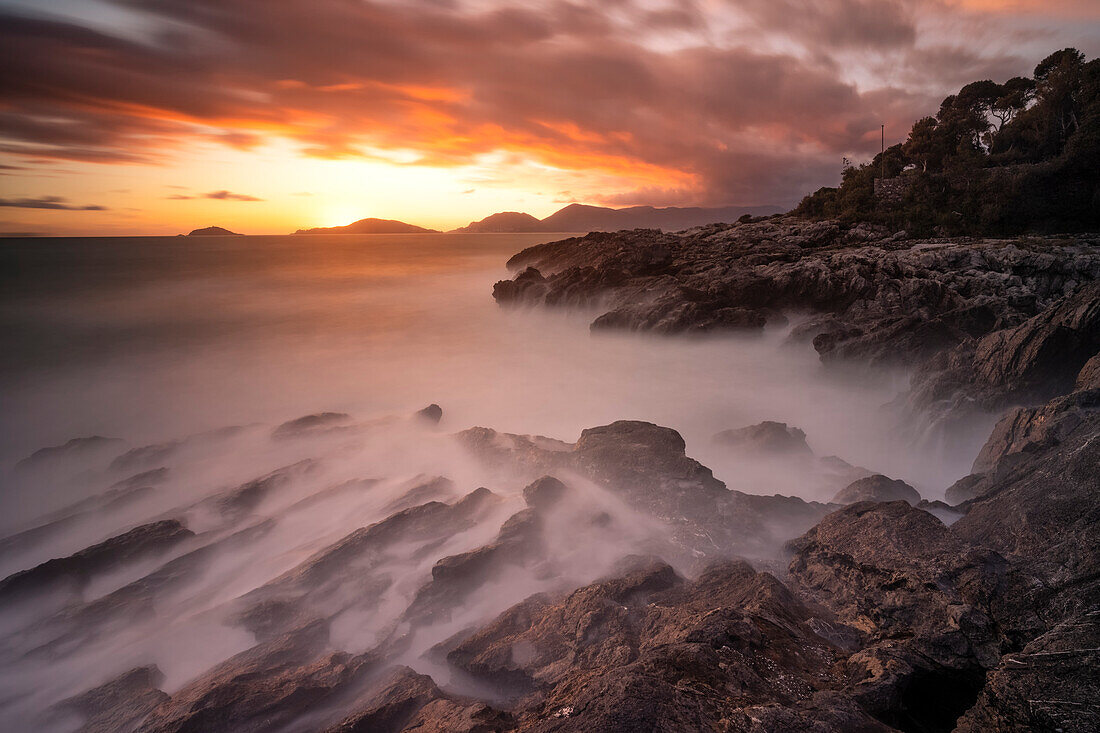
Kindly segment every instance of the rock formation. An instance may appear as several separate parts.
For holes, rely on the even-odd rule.
[[[838,504],[851,504],[867,501],[878,502],[905,501],[914,507],[921,502],[920,494],[911,486],[903,481],[891,479],[880,474],[876,474],[856,480],[836,494],[832,501]]]

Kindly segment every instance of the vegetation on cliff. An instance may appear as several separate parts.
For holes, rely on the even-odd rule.
[[[1100,224],[1100,58],[1087,61],[1080,51],[1067,47],[1048,56],[1036,66],[1033,78],[1016,77],[1001,84],[988,80],[972,82],[944,100],[935,116],[918,119],[904,143],[890,147],[868,164],[846,168],[839,188],[822,188],[805,198],[793,212],[806,217],[876,222],[914,234],[983,234],[1095,230]],[[894,179],[893,195],[876,195],[875,182],[879,178]]]

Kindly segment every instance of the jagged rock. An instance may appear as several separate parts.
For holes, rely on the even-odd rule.
[[[1029,643],[1020,651],[1006,655],[990,674],[976,704],[959,720],[956,730],[962,733],[980,733],[997,730],[1028,730],[1061,731],[1065,733],[1088,733],[1100,728],[1100,680],[1096,673],[1100,660],[1100,611],[1093,610],[1058,625]]]
[[[1009,404],[1042,402],[1073,390],[1075,380],[1089,359],[1100,350],[1100,283],[1093,283],[1064,298],[1017,326],[996,331],[980,339],[967,341],[924,365],[915,380],[914,403],[923,408],[945,402],[951,405],[962,403],[986,409],[999,409]]]
[[[1100,278],[1100,258],[1094,237],[956,243],[899,239],[875,227],[775,217],[760,221],[697,228],[674,236],[648,230],[590,235],[531,247],[510,259],[507,266],[521,274],[494,286],[494,296],[500,304],[534,303],[555,306],[598,306],[604,310],[593,325],[664,332],[709,330],[721,327],[757,328],[785,309],[832,315],[803,331],[826,359],[857,358],[872,362],[910,363],[998,330],[1017,326],[1075,288]]]
[[[906,730],[947,729],[972,704],[982,686],[985,670],[993,666],[1010,643],[994,617],[998,600],[1019,591],[1004,558],[990,551],[973,550],[931,514],[898,502],[854,504],[828,516],[791,545],[795,552],[789,570],[792,587],[804,596],[834,613],[838,621],[864,633],[859,650],[847,660],[847,675],[853,682],[852,693],[861,706],[884,722]]]
[[[407,667],[399,667],[383,678],[365,697],[368,701],[360,711],[350,715],[338,724],[327,729],[324,733],[398,733],[402,731],[416,731],[420,733],[496,733],[514,729],[514,724],[511,716],[476,700],[468,700],[444,693],[430,677],[416,673]]]
[[[427,502],[441,500],[451,495],[455,488],[454,483],[445,477],[438,476],[429,478],[423,477],[419,480],[414,481],[412,486],[403,494],[385,507],[383,511],[387,513],[396,513]]]
[[[852,504],[860,502],[886,502],[902,500],[915,507],[921,500],[921,496],[915,489],[904,481],[891,479],[881,474],[877,474],[856,480],[840,491],[833,497],[832,502],[839,504]]]
[[[0,556],[12,558],[67,532],[83,521],[119,510],[149,495],[154,489],[154,485],[165,480],[168,472],[166,468],[160,468],[135,475],[114,484],[105,492],[83,499],[39,518],[37,525],[0,540]]]
[[[984,474],[971,474],[956,481],[945,490],[945,499],[948,504],[957,507],[986,491],[992,483],[991,476]]]
[[[312,711],[362,682],[378,663],[371,654],[354,655],[326,650],[329,636],[328,623],[315,621],[302,627],[262,643],[231,658],[185,686],[151,712],[138,729],[139,733],[179,733],[202,730],[206,733],[245,733],[272,730],[285,725],[304,713]]]
[[[439,405],[433,403],[415,413],[415,417],[430,424],[438,424],[442,417],[443,412]]]
[[[522,731],[750,730],[753,718],[777,723],[769,730],[886,730],[843,695],[832,691],[836,679],[828,670],[846,655],[813,632],[810,621],[813,616],[772,576],[756,573],[745,562],[716,565],[690,584],[661,562],[635,558],[612,578],[580,589],[558,600],[542,594],[519,604],[456,646],[447,659],[465,672],[518,695],[514,714]]]
[[[500,302],[512,302],[535,301],[544,297],[548,290],[545,279],[537,269],[529,267],[511,280],[500,281],[495,284],[493,290],[493,297]]]
[[[533,436],[504,435],[478,428],[458,434],[459,442],[470,447],[476,456],[491,466],[516,465],[529,475],[549,467],[570,469],[612,492],[637,509],[669,523],[670,552],[680,553],[679,558],[693,564],[705,564],[713,559],[742,555],[769,561],[790,535],[805,530],[828,511],[824,505],[789,497],[763,497],[730,490],[703,465],[687,456],[684,440],[675,430],[640,421],[622,421],[584,430],[575,445]]]
[[[507,466],[510,471],[517,471],[533,479],[562,466],[569,460],[568,452],[572,450],[572,445],[561,441],[541,436],[508,434],[482,427],[475,427],[457,433],[455,437],[459,444],[487,467]]]
[[[993,333],[979,341],[975,350],[974,367],[979,383],[1001,388],[1014,399],[1045,398],[1070,390],[1076,376],[1086,361],[1100,349],[1100,283],[1085,288],[1017,327]]]
[[[1075,384],[1075,391],[1097,390],[1100,389],[1100,352],[1087,361],[1078,374]]]
[[[1053,400],[1045,406],[1031,408],[1015,408],[1006,413],[997,424],[975,460],[971,471],[981,473],[992,469],[1007,456],[1022,452],[1033,452],[1040,447],[1057,443],[1074,430],[1089,413],[1100,410],[1100,390],[1084,390]]]
[[[496,577],[506,568],[522,565],[541,556],[543,548],[543,521],[537,509],[529,508],[516,513],[503,524],[494,542],[468,552],[439,559],[432,568],[432,578],[417,594],[405,613],[405,618],[422,623],[449,620],[451,610],[460,606],[465,599],[482,585]]]
[[[1097,468],[1100,464],[1100,410],[1073,408],[1074,420],[1055,421],[1055,430],[1017,455],[1017,459],[996,478],[991,488],[968,503],[966,515],[952,526],[952,531],[971,542],[987,546],[1011,558],[1041,581],[1039,607],[1054,603],[1060,615],[1067,615],[1069,610],[1086,608],[1100,596],[1100,538],[1094,528],[1100,519],[1100,494],[1097,490]],[[1097,393],[1078,393],[1051,402],[1048,409],[1090,394],[1095,401]],[[1002,458],[994,472],[1006,461]]]
[[[798,428],[780,422],[766,421],[756,425],[722,431],[713,436],[714,442],[737,450],[755,453],[788,454],[813,454],[806,442],[806,433]]]
[[[78,733],[115,733],[131,730],[154,709],[169,699],[168,695],[159,689],[165,677],[156,666],[146,666],[133,669],[104,684],[56,704],[51,712],[58,713],[74,713],[83,719]]]
[[[347,717],[337,725],[327,729],[326,733],[398,733],[406,729],[416,714],[428,703],[445,697],[444,693],[438,688],[430,677],[416,673],[407,667],[400,667],[389,674],[378,687],[365,695],[370,700],[368,708]]]
[[[272,437],[278,439],[295,438],[320,432],[349,423],[352,417],[345,413],[323,412],[302,417],[282,423],[272,432]]]
[[[138,559],[165,552],[177,544],[196,535],[176,520],[164,520],[140,526],[66,557],[52,559],[37,566],[14,574],[0,581],[0,600],[7,601],[33,593],[62,586],[76,593],[97,573],[102,573]]]
[[[294,481],[317,469],[318,463],[313,459],[307,459],[282,467],[263,476],[245,483],[233,489],[220,493],[200,502],[195,506],[201,509],[208,509],[221,516],[231,523],[239,522],[249,515],[273,494],[286,489],[292,485]]]
[[[569,487],[553,476],[543,476],[530,484],[522,490],[525,501],[530,508],[542,511],[550,509],[557,505],[569,491]]]
[[[97,435],[93,436],[72,439],[61,445],[46,447],[37,450],[29,456],[16,463],[15,467],[16,471],[26,471],[36,469],[57,461],[83,460],[105,452],[118,451],[126,442],[116,438],[109,438]]]
[[[335,543],[319,551],[297,566],[243,596],[237,603],[240,608],[233,619],[259,636],[266,637],[285,630],[288,625],[300,622],[303,616],[330,617],[352,606],[372,608],[393,578],[373,572],[387,560],[386,550],[407,543],[423,546],[432,546],[442,539],[468,529],[496,504],[497,498],[488,489],[480,488],[452,504],[433,501],[406,509],[370,526],[356,530]]]

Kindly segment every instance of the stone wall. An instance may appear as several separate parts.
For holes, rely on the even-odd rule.
[[[899,176],[891,178],[878,178],[874,179],[874,192],[876,199],[888,203],[899,203],[910,186],[910,177]]]

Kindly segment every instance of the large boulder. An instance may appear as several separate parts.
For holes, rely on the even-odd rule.
[[[833,497],[832,502],[838,504],[852,504],[860,502],[878,502],[905,501],[914,507],[922,500],[918,491],[904,481],[892,479],[880,474],[870,476],[858,479],[840,491]]]
[[[845,663],[853,695],[863,707],[888,724],[906,730],[950,730],[956,719],[972,705],[982,686],[986,669],[995,665],[1010,643],[995,617],[999,609],[995,599],[1013,596],[1017,584],[1004,559],[995,553],[972,549],[937,518],[902,501],[886,503],[857,503],[827,516],[818,525],[790,544],[794,552],[788,572],[793,590],[836,615],[837,621],[859,632],[855,652]]]
[[[765,421],[758,424],[742,428],[721,431],[713,436],[713,441],[717,444],[742,452],[757,454],[786,455],[811,455],[812,452],[806,442],[806,433],[798,428],[779,422]]]

